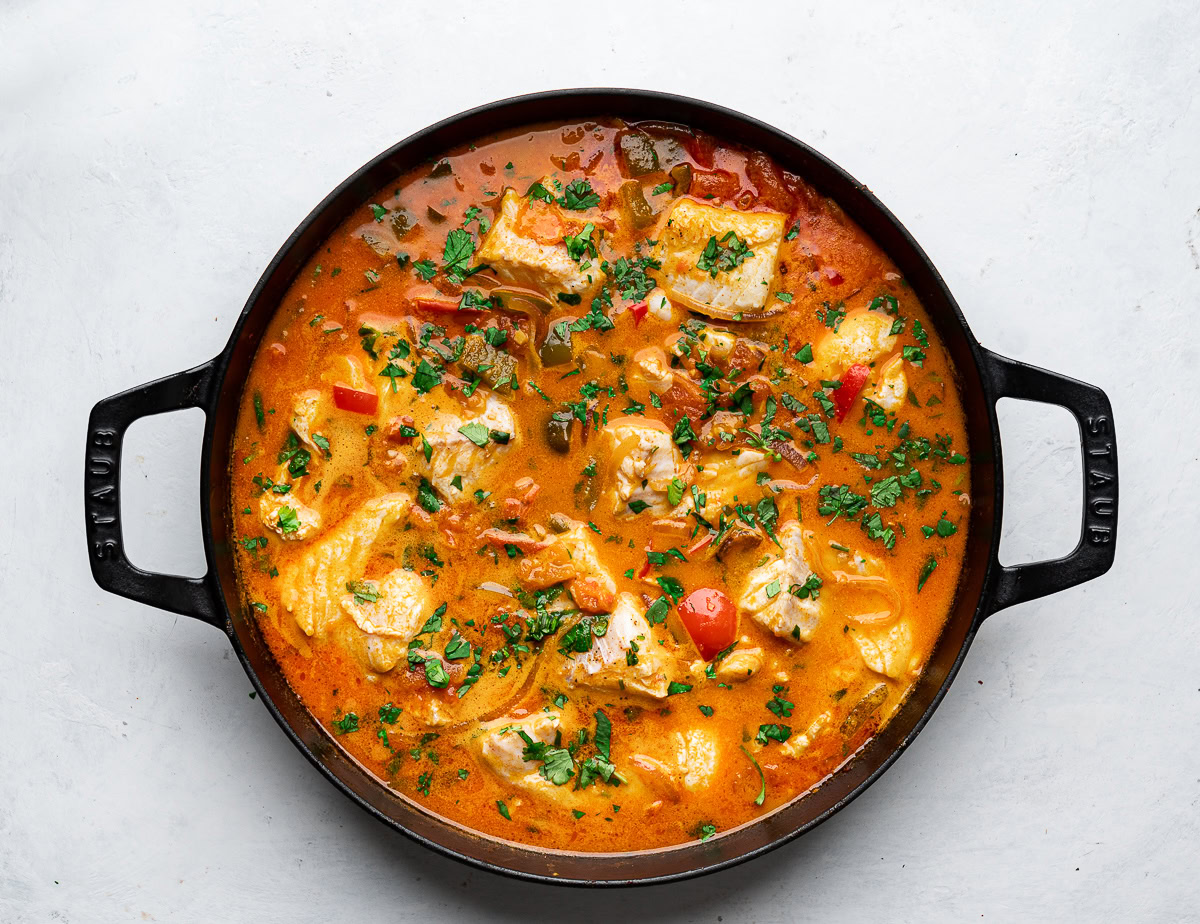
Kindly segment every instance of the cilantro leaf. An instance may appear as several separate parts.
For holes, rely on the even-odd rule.
[[[549,203],[554,203],[554,196],[544,185],[539,182],[535,182],[528,189],[526,195],[530,200],[540,200]]]
[[[729,231],[719,240],[714,236],[710,237],[697,262],[697,268],[707,272],[714,279],[720,271],[732,271],[754,254],[734,231]]]
[[[769,741],[773,740],[782,743],[786,742],[790,738],[792,730],[789,726],[776,724],[762,724],[754,740],[763,745],[767,745]]]
[[[589,221],[577,235],[566,235],[563,240],[571,259],[578,263],[587,255],[594,257],[598,255],[596,244],[591,238],[596,226]]]
[[[468,275],[468,267],[470,263],[470,259],[475,252],[475,242],[470,233],[460,228],[454,228],[446,237],[446,245],[442,255],[443,269],[451,281],[462,281],[463,277]]]
[[[611,760],[611,739],[612,727],[611,722],[603,711],[598,710],[593,714],[596,722],[595,745],[600,754],[607,760]]]
[[[477,446],[482,447],[488,443],[489,439],[488,428],[483,424],[476,421],[472,421],[457,429],[459,433],[468,439]]]
[[[669,606],[665,597],[661,596],[653,602],[647,610],[645,615],[648,622],[652,625],[664,622],[668,613]]]
[[[284,534],[297,532],[300,527],[300,522],[298,516],[297,511],[288,506],[282,506],[279,510],[277,524]]]
[[[873,484],[870,490],[871,502],[874,506],[883,508],[894,507],[901,496],[903,490],[898,477],[893,475]]]
[[[765,800],[766,792],[766,781],[764,772],[755,757],[742,744],[741,749],[750,761],[758,773],[760,780],[760,790],[753,804],[761,806]]]
[[[428,360],[422,359],[412,379],[412,385],[420,394],[425,394],[441,383],[442,379],[442,370],[430,364]]]
[[[422,477],[420,481],[417,493],[417,499],[420,506],[427,511],[431,513],[435,513],[439,511],[443,505],[441,501],[437,496],[431,484],[426,478]]]
[[[918,583],[918,594],[921,590],[938,565],[937,558],[930,556],[923,567],[920,573]]]
[[[387,724],[394,724],[398,719],[402,711],[401,707],[395,707],[390,701],[388,703],[380,707],[378,711],[380,721]]]
[[[673,604],[677,604],[685,592],[684,588],[678,580],[669,576],[658,576],[656,581],[665,594],[671,598]]]
[[[459,660],[470,656],[471,646],[456,630],[447,644],[445,650],[445,656],[447,660]]]
[[[656,285],[655,281],[647,274],[647,270],[653,270],[661,268],[660,262],[649,257],[643,257],[633,260],[622,257],[610,265],[606,263],[602,268],[607,272],[612,271],[615,286],[623,298],[636,302],[642,300]]]
[[[568,210],[584,211],[600,204],[600,198],[593,190],[588,179],[580,178],[571,182],[565,187],[563,196],[558,198],[558,203]]]
[[[340,719],[331,723],[338,735],[345,734],[359,730],[359,717],[354,712],[348,712]]]

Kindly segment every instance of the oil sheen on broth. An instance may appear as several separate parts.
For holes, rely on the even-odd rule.
[[[806,792],[861,747],[895,711],[929,656],[956,592],[970,503],[964,418],[950,361],[923,308],[887,257],[832,202],[764,156],[682,127],[603,120],[527,128],[451,151],[380,190],[325,243],[297,277],[268,328],[244,391],[235,437],[232,505],[241,589],[290,685],[341,746],[389,785],[429,810],[483,833],[548,848],[601,851],[641,849],[719,835]]]

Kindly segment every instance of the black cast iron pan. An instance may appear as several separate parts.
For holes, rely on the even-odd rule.
[[[581,89],[538,93],[492,103],[455,116],[412,135],[356,171],[311,212],[271,261],[249,298],[222,353],[205,364],[99,401],[90,417],[86,451],[85,508],[88,549],[94,578],[102,589],[205,621],[226,634],[263,702],[295,745],[331,782],[375,817],[431,848],[482,868],[539,881],[593,885],[625,885],[681,879],[724,868],[761,854],[808,831],[850,802],[890,766],[926,723],[946,693],[981,623],[995,611],[1094,579],[1109,569],[1115,556],[1117,517],[1117,459],[1111,405],[1101,389],[997,355],[980,346],[935,267],[901,224],[863,185],[811,148],[775,128],[714,104],[656,92],[618,89]],[[456,145],[529,123],[603,116],[682,123],[762,151],[836,201],[894,261],[926,307],[956,365],[968,423],[972,492],[968,550],[955,604],[921,679],[891,721],[857,755],[817,788],[769,814],[704,842],[639,852],[591,854],[541,850],[485,836],[433,815],[395,792],[348,757],[289,689],[239,596],[233,566],[228,477],[232,434],[242,387],[263,332],[297,271],[355,208],[396,176]],[[206,418],[201,460],[201,506],[207,575],[197,579],[150,573],[133,566],[125,556],[120,519],[119,478],[122,438],[129,424],[140,417],[191,407],[203,408]],[[1003,504],[1001,447],[994,405],[1002,396],[1064,406],[1079,423],[1084,464],[1084,507],[1080,542],[1069,556],[1010,568],[997,562]]]

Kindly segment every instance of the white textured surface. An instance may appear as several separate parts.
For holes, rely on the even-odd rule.
[[[817,13],[792,4],[689,3],[687,16],[613,2],[611,19],[560,3],[324,5],[234,2],[217,11],[180,3],[107,4],[10,0],[0,5],[0,316],[6,348],[0,367],[0,620],[0,921],[414,920],[528,920],[565,907],[580,920],[732,921],[1197,920],[1200,858],[1200,610],[1193,588],[1199,443],[1192,399],[1200,289],[1200,10],[1194,2],[1079,2],[979,4],[823,4]],[[275,727],[216,630],[101,593],[90,580],[82,535],[81,474],[86,415],[96,399],[215,355],[263,266],[307,210],[357,165],[416,128],[484,100],[545,87],[606,84],[654,87],[712,99],[776,124],[810,142],[872,186],[931,253],[986,346],[1105,386],[1115,405],[1123,480],[1119,563],[1101,581],[999,614],[984,626],[955,687],[919,741],[877,785],[829,824],[767,858],[691,884],[625,893],[573,895],[483,875],[429,854],[367,818],[309,767]],[[201,569],[196,498],[199,413],[140,424],[126,447],[128,544],[147,566]],[[1064,415],[1004,407],[1009,495],[1005,559],[1022,560],[1071,545],[1079,499],[1076,438]]]

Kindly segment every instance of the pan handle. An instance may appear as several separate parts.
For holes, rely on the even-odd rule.
[[[981,348],[985,361],[983,372],[990,384],[992,400],[1008,397],[1058,405],[1072,413],[1079,427],[1082,447],[1084,498],[1081,537],[1075,549],[1065,557],[1009,567],[994,561],[990,612],[1054,593],[1100,576],[1111,568],[1116,553],[1118,482],[1117,453],[1111,403],[1102,389],[1050,371],[1025,364]]]
[[[106,398],[95,405],[89,419],[85,468],[85,523],[92,574],[98,585],[107,591],[166,610],[196,618],[222,628],[226,620],[206,578],[192,578],[148,572],[133,565],[124,554],[120,497],[120,469],[124,432],[133,421],[146,416],[207,405],[215,361],[210,362]]]

